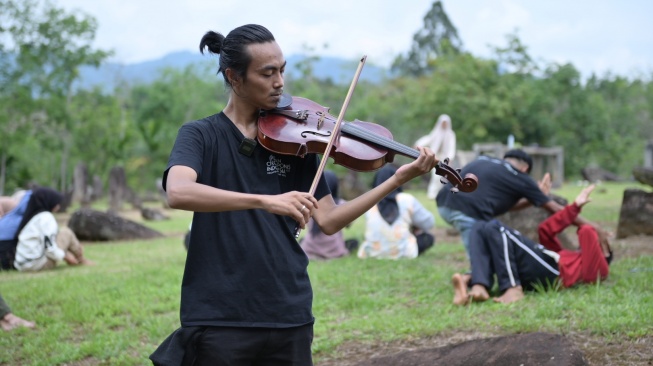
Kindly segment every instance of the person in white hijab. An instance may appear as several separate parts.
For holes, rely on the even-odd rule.
[[[417,146],[427,146],[431,148],[439,159],[443,160],[448,157],[450,161],[454,160],[456,153],[456,135],[452,128],[451,118],[445,114],[439,115],[439,117],[433,129],[429,134],[418,139],[415,144]],[[433,200],[443,185],[440,181],[440,178],[435,175],[435,170],[431,170],[431,178],[427,190],[427,197]]]

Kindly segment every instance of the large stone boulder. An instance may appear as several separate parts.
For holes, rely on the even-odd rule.
[[[141,215],[145,220],[150,221],[158,221],[169,220],[169,217],[163,213],[160,209],[151,208],[147,207],[142,207],[140,211],[141,211]]]
[[[639,167],[633,169],[633,177],[639,182],[643,184],[648,185],[653,187],[653,168]]]
[[[595,167],[586,167],[581,170],[581,173],[584,179],[592,183],[603,181],[623,181],[624,179],[613,173],[604,169]]]
[[[589,365],[582,352],[568,339],[562,335],[545,333],[529,333],[467,341],[457,344],[436,348],[402,352],[397,354],[383,357],[375,357],[357,364],[357,366],[468,366],[538,365],[543,366],[581,366]]]
[[[112,213],[108,213],[87,209],[82,209],[73,213],[68,223],[68,225],[80,240],[91,241],[107,241],[137,239],[149,239],[163,237],[164,235],[141,224],[126,219]]]
[[[625,238],[629,236],[642,235],[653,235],[653,194],[639,189],[625,189],[617,229],[617,238]]]

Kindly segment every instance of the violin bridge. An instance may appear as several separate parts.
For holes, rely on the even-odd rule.
[[[323,124],[325,119],[325,115],[322,113],[320,113],[320,116],[317,122],[317,129],[320,130]]]

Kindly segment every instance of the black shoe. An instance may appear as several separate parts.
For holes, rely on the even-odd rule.
[[[359,245],[359,243],[357,239],[349,239],[345,241],[345,246],[347,250],[351,253],[355,252],[357,249]]]

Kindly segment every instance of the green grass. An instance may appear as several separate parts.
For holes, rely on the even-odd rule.
[[[531,293],[522,301],[508,306],[489,302],[467,307],[456,307],[451,304],[452,292],[449,282],[451,274],[466,267],[464,248],[457,242],[445,243],[438,241],[435,247],[417,259],[400,261],[357,260],[354,256],[326,262],[311,262],[309,269],[314,289],[315,337],[313,346],[316,364],[322,359],[337,357],[337,347],[346,342],[372,344],[384,341],[411,339],[455,332],[479,332],[485,334],[508,334],[538,331],[561,333],[581,332],[607,339],[636,339],[653,333],[653,257],[617,258],[613,263],[609,279],[603,284],[582,286],[568,290]],[[92,267],[70,267],[61,265],[51,272],[34,273],[0,272],[0,292],[17,315],[38,322],[37,330],[20,329],[0,333],[0,365],[149,365],[148,355],[179,325],[179,297],[185,254],[181,239],[191,217],[187,212],[167,211],[172,220],[147,224],[172,236],[160,240],[89,244],[85,245],[87,256],[98,263]],[[587,218],[616,227],[623,190],[636,184],[602,184],[593,195],[594,200],[583,212]],[[582,187],[569,184],[554,193],[572,200]],[[358,220],[346,231],[346,236],[362,237],[362,221]],[[413,192],[433,211],[436,205],[425,198],[422,192]],[[442,220],[436,215],[438,225],[442,226]]]

